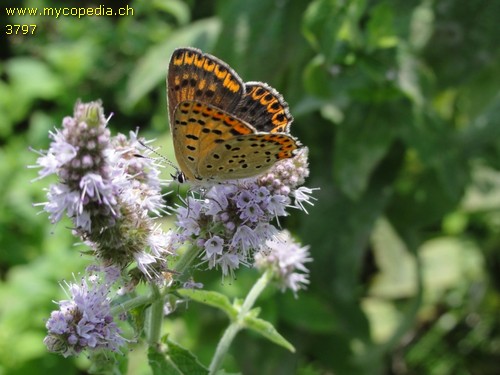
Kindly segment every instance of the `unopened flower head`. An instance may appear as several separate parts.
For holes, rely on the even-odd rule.
[[[185,207],[178,207],[177,212],[177,224],[180,230],[176,238],[179,244],[188,241],[197,246],[202,248],[202,259],[207,263],[209,268],[219,267],[224,275],[233,274],[240,264],[249,265],[254,253],[259,250],[278,233],[278,229],[271,222],[279,217],[288,215],[287,207],[303,208],[296,204],[295,193],[308,175],[307,160],[307,151],[303,151],[294,158],[278,162],[265,174],[259,177],[218,184],[208,187],[199,199],[190,196],[186,201]]]
[[[42,204],[54,223],[60,220],[65,214],[73,220],[74,232],[89,244],[106,264],[113,264],[123,267],[135,261],[147,277],[152,278],[159,275],[165,264],[165,255],[170,254],[170,235],[162,232],[149,215],[150,213],[158,215],[166,210],[161,193],[161,186],[164,182],[159,179],[159,166],[148,156],[149,150],[138,141],[136,132],[130,132],[129,138],[121,134],[111,137],[100,101],[84,104],[79,102],[75,105],[74,116],[64,118],[62,129],[51,133],[52,142],[47,152],[39,152],[40,156],[36,162],[40,168],[39,179],[54,173],[58,176],[59,182],[50,186],[47,193],[48,201]],[[137,157],[140,153],[146,157]]]
[[[119,273],[118,269],[108,268],[102,273],[96,273],[82,278],[80,283],[65,283],[69,293],[69,299],[58,302],[59,309],[52,312],[46,324],[48,332],[44,342],[49,351],[61,354],[65,357],[72,355],[77,355],[84,350],[96,350],[105,349],[117,352],[127,341],[121,336],[121,332],[115,322],[110,310],[110,288]]]
[[[302,247],[294,241],[288,231],[284,231],[273,239],[266,241],[266,246],[259,252],[255,256],[255,266],[259,269],[263,271],[267,269],[271,270],[276,281],[282,291],[289,289],[296,295],[297,291],[304,288],[309,283],[308,276],[308,270],[304,264],[313,260],[310,257],[308,246]]]

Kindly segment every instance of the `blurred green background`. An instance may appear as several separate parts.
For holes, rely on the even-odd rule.
[[[49,143],[47,133],[71,112],[77,98],[87,101],[101,98],[108,113],[115,113],[109,125],[113,131],[126,133],[139,127],[143,136],[156,139],[161,153],[173,159],[165,99],[165,74],[171,52],[178,46],[196,46],[228,62],[244,80],[266,81],[285,96],[295,120],[291,132],[309,147],[311,176],[306,185],[321,188],[308,215],[296,211],[283,223],[302,243],[311,245],[310,287],[297,298],[269,289],[258,302],[264,316],[298,349],[294,355],[246,331],[238,335],[224,368],[246,374],[500,374],[500,86],[499,1],[483,1],[253,0],[52,1],[4,0],[0,9],[2,34],[7,24],[37,24],[35,35],[0,36],[0,374],[85,374],[89,365],[85,357],[71,360],[47,353],[42,341],[45,334],[44,321],[64,294],[58,282],[82,271],[91,262],[71,235],[69,220],[53,226],[33,203],[43,202],[49,179],[32,183],[37,171],[25,167],[35,163],[36,155],[27,148],[46,149]],[[207,366],[227,321],[221,312],[191,302],[166,318],[165,329],[173,340],[194,351]],[[134,8],[133,17],[49,17],[7,16],[4,7],[127,6]],[[195,274],[208,287],[236,297],[243,297],[257,276],[254,270],[239,270],[237,280],[221,280],[219,272]],[[144,347],[136,344],[128,364],[128,374],[149,374]]]

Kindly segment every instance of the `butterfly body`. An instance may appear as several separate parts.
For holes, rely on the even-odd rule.
[[[234,70],[217,58],[192,48],[181,48],[174,51],[169,66],[167,81],[167,91],[170,126],[172,134],[175,154],[182,173],[180,177],[192,181],[211,181],[218,182],[255,176],[270,168],[276,161],[292,157],[301,146],[300,142],[288,133],[290,125],[293,120],[288,110],[288,106],[279,93],[268,85],[258,82],[244,83]]]

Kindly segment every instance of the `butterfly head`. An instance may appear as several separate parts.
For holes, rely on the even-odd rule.
[[[186,182],[187,180],[187,179],[184,173],[178,169],[176,169],[176,173],[175,174],[171,174],[172,179],[175,181],[176,181],[181,184]]]

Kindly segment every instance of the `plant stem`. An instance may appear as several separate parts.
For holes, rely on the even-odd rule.
[[[272,272],[266,271],[257,281],[249,292],[240,308],[237,316],[227,328],[218,344],[213,358],[209,368],[209,375],[215,374],[220,367],[225,356],[232,342],[239,331],[245,327],[245,319],[258,297],[269,283],[272,278]]]
[[[152,295],[142,295],[135,297],[132,299],[124,302],[112,307],[111,310],[111,314],[114,315],[118,314],[122,312],[126,312],[134,308],[142,305],[146,305],[154,301],[154,296]]]
[[[241,309],[239,315],[240,316],[244,317],[253,306],[256,300],[271,280],[273,275],[271,271],[268,270],[261,275],[261,276],[253,286],[245,299],[244,303],[242,304]]]
[[[152,294],[151,293],[152,303],[148,312],[148,324],[147,335],[150,347],[159,344],[161,334],[161,329],[164,312],[163,314],[165,296],[168,292],[168,287],[162,294],[156,284],[150,283]],[[198,255],[201,249],[195,246],[190,246],[183,254],[173,269],[180,274],[181,281],[185,272],[191,265]]]
[[[232,342],[236,335],[242,327],[240,326],[239,322],[235,321],[228,326],[223,335],[217,346],[216,351],[213,358],[209,368],[209,375],[215,374],[220,367],[225,356]]]
[[[174,271],[179,272],[181,275],[181,279],[184,275],[185,271],[189,268],[200,252],[202,248],[195,246],[190,246],[182,255],[175,265],[174,267]]]
[[[158,344],[160,340],[161,334],[161,329],[163,317],[164,299],[161,295],[159,290],[156,284],[151,283],[152,296],[154,300],[148,310],[148,326],[147,335],[150,347]]]
[[[151,292],[148,296],[144,295],[138,296],[130,300],[115,306],[111,310],[112,314],[117,314],[128,311],[136,307],[143,305],[151,304],[147,312],[147,322],[148,324],[146,330],[148,341],[150,346],[153,346],[159,343],[161,335],[161,329],[163,317],[163,312],[165,295],[169,293],[169,288],[165,288],[164,293],[161,293],[157,285],[153,283],[150,283]],[[174,270],[180,273],[182,278],[184,273],[189,267],[198,255],[201,249],[195,246],[191,246],[183,254],[175,266]]]

